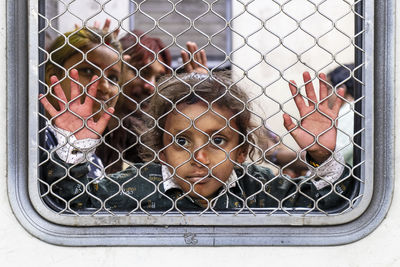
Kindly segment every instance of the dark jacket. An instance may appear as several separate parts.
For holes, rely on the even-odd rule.
[[[137,164],[123,171],[98,179],[88,178],[88,164],[69,165],[62,161],[55,158],[44,165],[45,170],[42,171],[43,178],[52,188],[52,197],[64,205],[69,201],[69,207],[73,210],[92,208],[100,209],[104,207],[111,211],[155,211],[184,210],[205,210],[198,202],[185,195],[183,191],[179,189],[164,190],[161,165],[153,163]],[[214,210],[224,210],[246,208],[289,208],[302,207],[329,212],[329,210],[346,207],[351,201],[349,197],[355,189],[355,179],[348,175],[348,168],[343,172],[341,178],[334,184],[335,190],[331,185],[318,190],[307,177],[292,178],[275,176],[268,168],[255,165],[244,165],[235,169],[238,179],[235,186],[230,188],[222,187],[210,205]],[[281,200],[282,206],[278,205]]]

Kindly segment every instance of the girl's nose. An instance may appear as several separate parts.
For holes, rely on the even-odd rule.
[[[198,162],[194,161],[197,163],[199,162],[205,165],[209,165],[210,163],[209,153],[208,152],[206,147],[204,148],[202,148],[195,152],[194,153],[194,157]]]
[[[98,91],[100,91],[103,95],[107,95],[109,91],[109,85],[110,85],[108,80],[104,77],[103,77],[99,80]]]

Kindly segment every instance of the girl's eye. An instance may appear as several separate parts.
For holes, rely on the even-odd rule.
[[[223,146],[226,142],[226,140],[222,137],[215,137],[212,139],[212,143],[215,145],[219,146]]]
[[[85,75],[83,76],[91,77],[95,75],[94,71],[90,68],[80,68],[78,71],[80,75]]]
[[[148,79],[151,75],[151,71],[147,68],[145,69],[140,72],[140,76],[146,79],[147,81]]]
[[[109,75],[107,78],[113,82],[113,83],[118,84],[119,82],[119,77],[116,75]]]
[[[182,137],[177,137],[176,139],[176,143],[181,146],[187,146],[188,144],[188,140],[186,138]]]

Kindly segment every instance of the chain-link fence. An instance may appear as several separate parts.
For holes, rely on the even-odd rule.
[[[39,83],[38,115],[33,118],[37,125],[37,174],[30,176],[30,196],[36,208],[58,223],[80,225],[151,224],[165,225],[182,224],[196,225],[313,224],[336,224],[353,219],[357,209],[367,206],[372,194],[372,182],[365,178],[365,137],[371,126],[366,123],[368,116],[364,108],[372,93],[365,89],[365,31],[362,1],[235,1],[150,0],[144,1],[61,1],[39,1],[38,32],[32,33],[39,46],[30,48],[38,59],[36,79]]]

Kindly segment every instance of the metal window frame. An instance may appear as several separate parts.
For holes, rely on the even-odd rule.
[[[201,226],[168,226],[164,225],[152,226],[137,226],[87,227],[65,226],[53,223],[42,217],[32,205],[28,192],[28,177],[30,169],[28,155],[36,152],[36,146],[30,146],[28,128],[30,111],[36,109],[29,100],[28,87],[33,81],[29,80],[29,43],[24,41],[29,39],[29,20],[31,16],[36,16],[35,9],[31,9],[28,1],[17,1],[7,0],[7,105],[8,135],[7,139],[8,161],[8,193],[10,204],[16,217],[26,230],[43,241],[54,244],[72,246],[105,245],[157,245],[192,246],[255,245],[335,245],[357,241],[372,232],[383,220],[390,206],[394,185],[394,151],[384,149],[393,146],[394,140],[394,15],[394,1],[375,1],[373,5],[375,17],[366,18],[366,25],[374,29],[374,77],[365,77],[374,83],[373,119],[374,131],[371,137],[375,140],[372,158],[382,159],[371,166],[373,173],[373,187],[374,193],[367,209],[352,221],[344,224],[320,226],[261,226],[257,225],[237,226]]]
[[[362,177],[363,181],[360,186],[360,199],[353,202],[348,211],[345,206],[341,211],[339,207],[336,211],[328,212],[330,216],[316,212],[312,212],[305,216],[301,212],[301,208],[294,212],[294,216],[288,216],[283,212],[274,212],[273,216],[261,213],[255,216],[250,213],[240,212],[234,214],[234,211],[215,214],[211,211],[200,216],[196,213],[190,213],[186,212],[184,216],[178,212],[171,211],[166,214],[161,212],[153,212],[149,214],[145,212],[135,213],[129,216],[125,213],[117,212],[112,215],[106,212],[99,213],[95,216],[91,216],[90,212],[75,214],[58,214],[59,208],[54,205],[53,209],[44,203],[43,197],[38,194],[38,181],[41,177],[38,173],[36,168],[30,168],[28,174],[28,184],[29,196],[34,207],[42,217],[57,224],[75,226],[87,226],[136,225],[185,225],[198,226],[208,225],[219,226],[280,225],[334,225],[346,223],[353,220],[362,214],[368,206],[373,192],[372,166],[373,158],[372,152],[373,139],[371,138],[373,125],[372,121],[366,123],[357,116],[355,121],[359,123],[366,141],[361,143],[361,133],[355,136],[365,152],[360,155],[362,168],[353,168],[354,176]],[[29,42],[31,43],[29,57],[31,64],[29,90],[29,99],[33,114],[43,113],[37,105],[36,97],[40,91],[37,81],[43,73],[39,71],[38,76],[36,68],[42,60],[35,47],[41,44],[36,33],[38,28],[42,29],[43,25],[38,25],[38,19],[33,15],[29,22]],[[372,15],[371,5],[359,5],[354,5],[355,13],[360,13],[362,20],[357,18],[356,32],[358,37],[354,38],[355,47],[362,47],[357,50],[356,65],[365,66],[364,61],[373,66],[373,53],[365,53],[373,49],[373,44],[372,40],[373,30],[364,28],[364,21],[362,8],[365,8],[365,12]],[[363,81],[363,86],[357,83],[359,93],[364,92],[360,99],[365,97],[365,101],[357,101],[356,109],[368,118],[372,117],[373,111],[369,109],[363,109],[363,106],[371,106],[373,102],[372,79],[368,79],[373,72],[372,67],[368,68],[363,68],[363,72],[357,73],[356,77]],[[37,119],[33,115],[29,120],[29,130],[30,144],[40,146],[41,142],[38,134],[44,127],[38,127]],[[30,1],[33,10],[38,10],[39,16],[45,12],[44,1]],[[30,153],[29,158],[30,166],[39,166],[38,153]],[[275,209],[271,208],[262,210],[266,212],[271,212]],[[354,150],[361,154],[360,149]],[[253,212],[257,212],[253,207]]]

